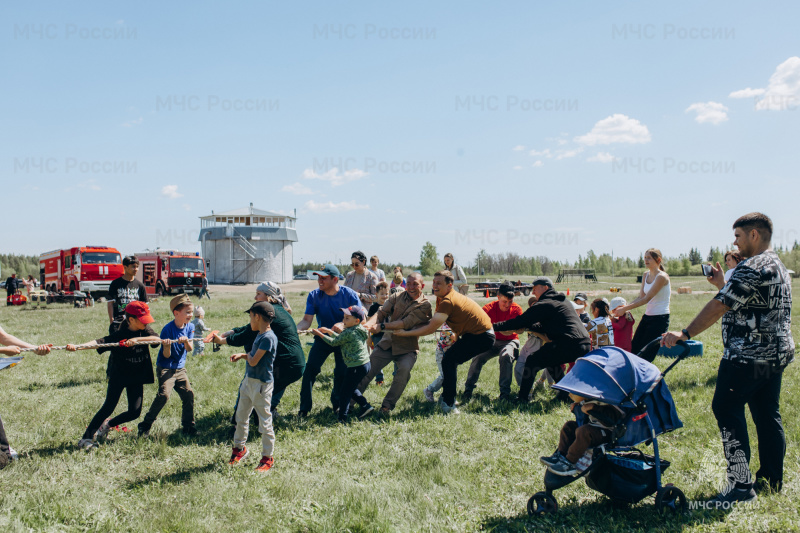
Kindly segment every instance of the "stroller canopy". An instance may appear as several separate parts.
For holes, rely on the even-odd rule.
[[[570,372],[552,388],[618,406],[627,412],[626,422],[628,431],[625,437],[620,440],[620,444],[634,444],[646,440],[652,432],[659,434],[682,427],[682,423],[678,417],[674,402],[657,366],[619,348],[610,346],[597,349],[578,359]],[[641,411],[636,408],[640,405],[644,406],[644,412],[648,413],[649,423],[637,414]]]
[[[617,347],[607,346],[592,351],[584,357],[577,359],[573,368],[553,388],[625,408],[635,407],[641,398],[651,390],[660,380],[661,372],[655,365]]]

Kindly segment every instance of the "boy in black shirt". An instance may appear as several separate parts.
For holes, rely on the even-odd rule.
[[[143,384],[155,383],[149,348],[151,344],[134,344],[134,342],[150,341],[154,344],[171,344],[170,340],[163,340],[148,326],[154,321],[146,303],[136,301],[127,305],[124,311],[126,320],[121,323],[119,329],[108,336],[80,345],[67,345],[67,351],[90,348],[99,344],[120,343],[119,347],[98,349],[98,353],[110,350],[107,372],[109,380],[105,402],[90,423],[78,444],[80,448],[88,451],[97,446],[96,439],[103,439],[112,427],[137,419],[141,413],[143,398]],[[123,389],[127,389],[128,411],[112,419],[108,417],[112,414],[120,399]]]
[[[139,267],[139,260],[134,256],[127,256],[123,259],[124,275],[114,280],[109,287],[108,298],[109,334],[113,334],[120,326],[125,318],[125,310],[127,305],[133,301],[146,302],[148,301],[145,287],[141,281],[134,279]]]

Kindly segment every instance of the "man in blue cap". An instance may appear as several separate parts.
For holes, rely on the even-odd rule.
[[[329,328],[338,333],[342,332],[343,309],[354,306],[362,307],[358,294],[348,287],[338,286],[340,272],[333,264],[326,264],[322,270],[311,273],[317,277],[319,288],[310,292],[307,298],[305,314],[297,326],[298,330],[308,330],[316,316],[318,328]],[[346,369],[342,356],[340,347],[332,347],[319,338],[315,338],[314,343],[308,355],[301,386],[299,416],[304,418],[310,412],[313,403],[312,396],[313,384],[328,356],[333,353],[335,358],[334,381],[330,399],[335,413],[339,408],[339,392]]]

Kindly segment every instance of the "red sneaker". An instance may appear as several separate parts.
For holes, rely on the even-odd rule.
[[[263,456],[257,467],[255,471],[262,472],[266,472],[271,469],[274,463],[273,457],[269,456]]]
[[[239,449],[235,447],[232,448],[232,453],[231,458],[228,465],[235,465],[245,458],[249,454],[249,450],[244,445],[243,448]]]

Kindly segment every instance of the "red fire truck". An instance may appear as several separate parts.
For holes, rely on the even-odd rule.
[[[148,295],[160,295],[184,293],[191,293],[200,294],[206,274],[205,263],[199,252],[185,252],[158,249],[151,252],[144,252],[135,254],[140,263],[136,278],[144,284]]]
[[[94,296],[107,293],[110,283],[123,274],[123,269],[120,252],[114,248],[102,246],[85,246],[51,251],[40,255],[40,280],[43,288],[51,292],[66,291],[80,291],[90,293]]]

